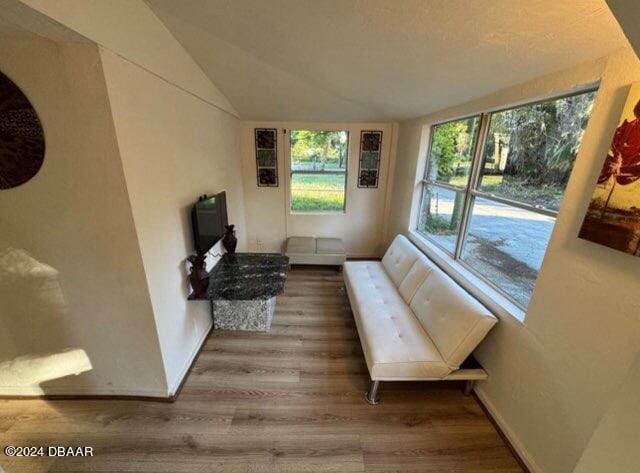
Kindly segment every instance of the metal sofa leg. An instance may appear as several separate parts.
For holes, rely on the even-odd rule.
[[[475,384],[475,380],[467,380],[465,383],[465,385],[463,391],[464,395],[470,395],[473,390]]]
[[[369,391],[365,393],[365,400],[370,404],[374,405],[378,403],[379,401],[379,397],[378,393],[380,384],[380,381],[376,380],[377,381],[372,381],[372,383]]]

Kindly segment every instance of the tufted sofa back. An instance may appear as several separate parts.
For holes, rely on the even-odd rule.
[[[400,294],[438,349],[445,363],[453,369],[457,369],[483,339],[497,321],[496,317],[423,254],[405,236],[397,235],[382,259],[382,264],[387,274],[396,286]]]
[[[382,259],[382,264],[387,274],[398,288],[402,281],[407,275],[413,265],[419,257],[420,253],[408,239],[399,234],[393,241]]]

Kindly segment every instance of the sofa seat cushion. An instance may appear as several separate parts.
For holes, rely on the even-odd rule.
[[[368,261],[364,262],[348,262],[344,264],[345,280],[367,364],[372,380],[440,379],[452,371],[443,360],[437,348],[403,299],[379,262]]]
[[[350,261],[345,263],[343,267],[344,275],[351,285],[351,298],[352,305],[357,305],[361,310],[366,309],[386,307],[408,306],[401,297],[392,282],[383,269],[380,262],[374,261],[370,261],[354,262]]]

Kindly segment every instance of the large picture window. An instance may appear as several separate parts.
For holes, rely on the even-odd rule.
[[[329,131],[291,130],[290,139],[291,172],[290,177],[290,193],[291,210],[295,212],[344,212],[346,203],[346,196],[348,141],[349,135],[347,131]]]
[[[527,308],[579,146],[595,97],[594,90],[573,95],[434,125],[431,129],[429,151],[422,188],[417,231],[520,306]]]

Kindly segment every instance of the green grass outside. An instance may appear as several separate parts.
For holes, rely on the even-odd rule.
[[[499,175],[487,175],[483,177],[482,186],[490,187],[499,186],[503,180],[503,176]],[[468,177],[461,175],[452,177],[448,182],[452,185],[464,187],[466,185]]]
[[[291,182],[291,210],[298,212],[334,212],[343,210],[345,203],[345,175],[293,174]],[[485,175],[482,180],[482,190],[518,200],[558,210],[564,189],[553,187],[540,188],[505,182],[502,175]],[[453,176],[448,183],[458,186],[466,186],[467,176]]]
[[[320,212],[327,211],[343,211],[345,202],[345,175],[323,175],[301,174],[293,174],[291,182],[291,210],[298,212],[316,211]]]

